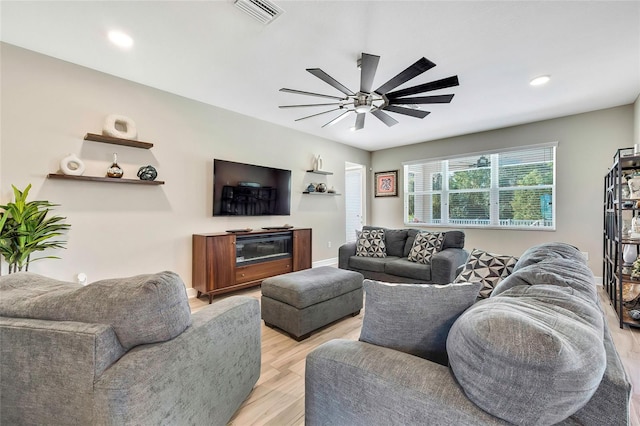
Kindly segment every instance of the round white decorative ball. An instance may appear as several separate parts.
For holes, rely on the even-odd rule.
[[[83,162],[74,154],[70,154],[61,160],[60,164],[60,168],[63,174],[68,175],[77,176],[81,176],[85,170],[85,166]]]
[[[105,135],[123,139],[137,139],[137,129],[135,123],[132,119],[122,115],[115,114],[111,114],[106,117],[103,129],[103,134]],[[120,130],[116,127],[124,128],[124,130]]]

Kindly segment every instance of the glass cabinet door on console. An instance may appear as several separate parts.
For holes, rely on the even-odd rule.
[[[292,257],[292,234],[288,232],[286,233],[274,233],[242,236],[238,236],[236,240],[236,266],[245,266],[270,260],[274,260],[288,258]]]

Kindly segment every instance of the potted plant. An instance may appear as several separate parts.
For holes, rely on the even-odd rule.
[[[31,185],[30,183],[22,192],[12,185],[15,201],[0,206],[0,253],[9,266],[9,273],[25,270],[28,271],[29,265],[32,261],[48,258],[60,258],[56,256],[44,256],[36,258],[30,257],[36,252],[54,248],[63,248],[67,241],[56,239],[69,229],[70,225],[64,222],[67,217],[55,216],[47,217],[52,207],[57,206],[47,201],[26,201]]]

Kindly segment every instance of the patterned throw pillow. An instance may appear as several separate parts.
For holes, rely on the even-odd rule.
[[[458,276],[453,283],[470,282],[481,282],[483,286],[480,291],[479,298],[488,298],[491,294],[495,286],[503,279],[510,275],[518,259],[513,256],[496,254],[477,249],[473,249],[467,260],[464,270]]]
[[[358,238],[356,245],[356,256],[367,257],[376,257],[381,258],[386,257],[386,248],[384,240],[385,237],[384,230],[362,230]]]
[[[441,249],[444,238],[444,234],[440,232],[421,232],[416,235],[411,251],[408,256],[409,261],[425,264],[429,264],[433,255]]]

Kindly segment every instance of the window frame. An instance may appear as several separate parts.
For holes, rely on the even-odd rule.
[[[434,227],[457,228],[515,230],[542,231],[551,232],[556,231],[557,225],[556,203],[557,189],[556,171],[557,167],[557,146],[560,144],[556,141],[547,143],[514,147],[496,150],[477,152],[441,157],[403,162],[403,221],[406,226],[417,227]],[[510,186],[500,187],[500,165],[498,159],[500,154],[548,149],[552,149],[552,183],[548,184],[532,186]],[[517,191],[528,189],[551,190],[551,226],[533,226],[535,222],[529,225],[500,224],[500,192]],[[480,157],[482,156],[489,157],[490,179],[490,184],[488,188],[457,189],[453,190],[449,189],[449,181],[452,174],[449,167],[450,162],[470,157]],[[449,208],[450,194],[470,192],[476,193],[485,192],[489,193],[489,223],[459,223],[465,219],[458,220],[449,218]],[[415,212],[415,200],[419,197],[429,197],[431,205],[433,207],[433,197],[440,195],[440,219],[431,219],[431,222],[409,222],[409,200],[414,199],[413,211]],[[441,173],[443,177],[439,190],[415,190],[415,175],[420,174],[409,170],[410,166],[425,164],[433,165],[437,163],[441,165],[440,171],[430,171],[429,182],[435,174]],[[414,186],[413,191],[409,191],[410,180]],[[428,214],[433,216],[433,211],[431,207]],[[409,178],[413,173],[414,179]]]

